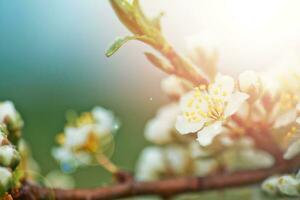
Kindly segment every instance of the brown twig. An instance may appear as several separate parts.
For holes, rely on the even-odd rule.
[[[28,182],[24,182],[23,186],[18,193],[14,194],[13,198],[19,200],[48,199],[54,198],[58,200],[104,200],[146,195],[171,196],[184,193],[205,191],[235,187],[257,183],[274,174],[291,172],[300,166],[300,157],[297,157],[291,160],[282,162],[269,169],[264,169],[231,173],[226,173],[205,177],[188,177],[171,179],[151,182],[139,182],[134,180],[108,187],[92,189],[76,189],[72,190],[56,189],[51,189],[38,186]]]

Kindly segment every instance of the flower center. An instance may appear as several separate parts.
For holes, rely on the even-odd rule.
[[[279,104],[280,106],[281,111],[286,111],[294,108],[295,106],[299,101],[299,96],[293,93],[289,92],[283,92],[280,96]]]
[[[222,91],[220,86],[209,87],[208,91],[205,85],[201,85],[201,86],[195,88],[194,91],[193,96],[187,101],[187,105],[188,111],[184,112],[184,115],[187,120],[192,123],[196,123],[199,122],[204,119],[218,120],[222,120],[224,117],[224,108],[226,104],[226,101],[224,97],[227,96],[226,92]]]

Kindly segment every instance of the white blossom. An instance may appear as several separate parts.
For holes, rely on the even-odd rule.
[[[162,151],[159,147],[148,147],[141,152],[140,157],[137,164],[136,175],[138,180],[143,180],[148,181],[152,180],[159,179],[160,174],[164,172],[165,168],[165,164]]]
[[[284,156],[285,159],[289,160],[293,158],[300,153],[300,140],[296,140],[298,141],[293,142],[288,148],[285,153]]]
[[[300,182],[297,174],[296,176],[292,175],[273,176],[265,180],[262,185],[262,189],[266,192],[272,195],[276,195],[279,194],[287,196],[295,197],[299,197],[300,195]]]
[[[188,153],[183,147],[176,145],[171,145],[163,148],[157,147],[149,147],[143,150],[138,161],[137,166],[137,174],[136,172],[137,179],[146,181],[155,180],[166,177],[171,176],[179,176],[185,174],[189,163],[188,160],[189,158]]]
[[[290,53],[286,55],[280,60],[279,60],[272,71],[274,71],[274,75],[276,76],[272,77],[276,79],[279,81],[280,87],[281,90],[285,90],[297,93],[298,96],[300,93],[300,61],[299,56],[292,53]]]
[[[263,87],[265,88],[265,93],[271,94],[272,102],[271,102],[274,106],[270,116],[271,122],[275,122],[274,124],[274,128],[280,128],[291,124],[298,121],[296,108],[298,103],[300,102],[300,64],[298,56],[292,55],[288,55],[287,59],[284,59],[279,62],[270,70],[263,73],[262,76]]]
[[[119,127],[119,122],[114,115],[112,111],[106,109],[98,106],[99,107],[95,107],[92,111],[92,114],[95,120],[95,123],[97,127],[98,131],[98,133],[103,134],[112,133],[118,129]]]
[[[294,177],[293,177],[289,175],[284,175],[286,176],[283,176],[278,179],[278,183],[277,186],[280,192],[283,194],[290,196],[299,196],[300,194],[300,182]]]
[[[206,158],[210,156],[211,156],[211,152],[207,149],[204,149],[203,146],[200,145],[199,142],[195,141],[194,143],[194,141],[190,143],[189,146],[191,154],[191,157],[194,159],[202,158]]]
[[[263,90],[264,93],[266,93],[273,99],[277,96],[280,91],[280,86],[279,81],[275,78],[279,72],[277,72],[279,71],[275,69],[273,70],[265,71],[261,73],[260,72],[260,77],[262,82]]]
[[[147,123],[145,130],[145,136],[147,140],[156,144],[164,144],[172,142],[174,139],[174,135],[172,134],[178,134],[174,127],[175,125],[176,118],[179,112],[179,108],[177,104],[176,103],[172,103],[161,108],[158,112],[156,116]]]
[[[58,141],[61,146],[53,149],[52,154],[57,161],[60,162],[62,168],[66,170],[63,171],[71,171],[80,166],[84,165],[88,165],[93,163],[95,154],[102,153],[102,149],[109,145],[111,140],[112,140],[111,136],[118,127],[116,127],[117,121],[112,112],[100,107],[96,107],[89,113],[83,113],[76,121],[76,123],[65,127],[64,133],[58,136]]]
[[[92,163],[92,159],[90,154],[86,153],[87,152],[77,151],[77,152],[67,148],[63,147],[56,147],[58,148],[53,148],[52,152],[52,156],[58,161],[59,161],[62,171],[63,171],[67,173],[73,172],[76,168],[83,165],[87,165]]]
[[[232,151],[225,153],[225,165],[227,169],[227,170],[231,171],[246,170],[258,169],[263,168],[268,168],[274,165],[275,161],[274,159],[269,153],[251,148],[239,148]]]
[[[280,128],[291,124],[296,121],[296,113],[295,109],[300,100],[300,64],[298,56],[290,54],[286,58],[282,59],[269,70],[262,73],[261,76],[264,90],[264,94],[267,94],[267,97],[272,99],[268,101],[272,106],[273,110],[269,115],[270,122],[275,122],[275,128]]]
[[[261,80],[259,75],[253,71],[248,70],[240,74],[238,80],[238,84],[240,91],[241,91],[250,95],[250,100],[256,100],[260,94],[261,93],[262,85]]]
[[[278,192],[277,184],[278,184],[279,177],[277,176],[272,176],[267,179],[262,183],[262,187],[263,191],[264,191],[271,195],[276,195]]]
[[[295,122],[296,120],[297,122],[297,113],[295,109],[290,109],[292,110],[289,110],[282,114],[277,117],[274,124],[274,128],[278,128],[283,127]]]
[[[183,147],[176,145],[171,145],[166,148],[164,154],[167,165],[167,166],[171,171],[173,174],[178,175],[184,175],[187,169],[190,157],[188,150],[187,150]]]
[[[167,95],[172,96],[179,97],[185,93],[186,92],[181,79],[174,75],[171,75],[166,78],[164,78],[161,82],[161,87],[162,89]]]
[[[249,96],[245,93],[234,91],[235,87],[234,81],[231,77],[225,76],[219,74],[216,78],[215,83],[211,84],[208,88],[201,86],[183,96],[181,99],[180,104],[181,113],[177,118],[176,125],[176,129],[182,134],[194,133],[197,132],[198,138],[199,143],[204,146],[209,145],[212,141],[215,136],[221,133],[223,124],[225,120],[236,112],[242,104]]]

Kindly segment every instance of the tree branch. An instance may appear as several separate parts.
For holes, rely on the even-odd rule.
[[[57,189],[52,189],[41,187],[25,181],[22,187],[17,193],[13,194],[14,199],[21,200],[45,199],[70,200],[104,200],[146,195],[157,195],[163,197],[168,197],[184,193],[206,191],[217,189],[222,189],[258,183],[262,181],[269,176],[280,173],[288,173],[300,167],[300,156],[291,160],[282,162],[268,169],[264,169],[231,173],[226,173],[205,177],[188,177],[148,182],[140,182],[132,180],[127,182],[107,187],[92,189],[75,189],[71,190]]]

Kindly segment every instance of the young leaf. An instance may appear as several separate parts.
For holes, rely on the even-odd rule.
[[[124,44],[130,40],[136,39],[136,37],[134,36],[126,36],[128,37],[118,38],[116,39],[106,52],[105,55],[108,57],[112,56],[117,50],[121,48]]]
[[[127,37],[118,38],[116,39],[106,52],[105,55],[108,57],[112,56],[115,52],[119,49],[127,42],[131,40],[138,40],[142,41],[146,43],[150,43],[154,41],[150,39],[152,38],[150,38],[146,36],[125,36]]]

